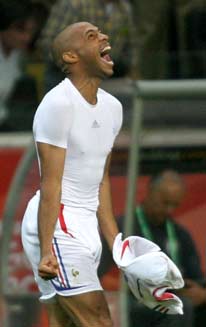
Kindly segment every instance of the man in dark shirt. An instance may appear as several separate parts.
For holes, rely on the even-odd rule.
[[[131,295],[129,299],[130,325],[132,327],[167,326],[184,327],[202,326],[202,317],[206,317],[206,288],[203,287],[203,277],[200,265],[199,257],[194,243],[191,236],[188,231],[173,220],[171,216],[174,210],[180,205],[185,193],[185,185],[180,175],[173,171],[165,171],[152,178],[149,184],[146,199],[135,210],[133,224],[133,234],[144,237],[158,244],[163,251],[175,262],[181,271],[185,281],[185,285],[184,289],[178,291],[178,295],[182,298],[184,305],[184,316],[174,316],[166,315],[153,311],[138,303]],[[104,265],[100,265],[99,271],[102,276],[112,264],[112,258],[108,256],[107,251],[103,245],[103,259]],[[120,230],[123,230],[123,217],[119,217],[118,222]]]

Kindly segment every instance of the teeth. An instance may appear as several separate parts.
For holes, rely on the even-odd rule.
[[[110,46],[106,46],[101,52],[101,54],[103,54],[111,50],[111,47]]]
[[[111,48],[110,46],[106,46],[103,51],[107,51],[112,49]]]

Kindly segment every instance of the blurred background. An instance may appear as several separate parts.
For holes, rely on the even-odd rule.
[[[44,94],[64,77],[52,63],[50,55],[50,45],[55,35],[67,25],[77,21],[90,21],[110,36],[115,67],[115,75],[101,86],[114,95],[122,102],[124,110],[124,120],[122,129],[115,142],[111,171],[112,195],[116,219],[124,215],[126,232],[132,232],[132,198],[137,203],[141,203],[145,198],[150,177],[168,169],[174,170],[180,174],[186,186],[186,194],[182,202],[174,211],[174,220],[189,232],[196,247],[201,271],[201,288],[205,285],[206,228],[206,63],[206,0],[81,0],[0,0],[0,169],[0,203],[1,267],[0,327],[48,327],[46,311],[38,302],[38,294],[29,265],[22,249],[20,234],[22,216],[28,201],[38,188],[39,179],[32,135],[32,122],[35,111]],[[126,308],[127,302],[119,273],[113,264],[108,263],[104,256],[100,277],[105,288],[115,326],[144,327],[130,320],[130,309],[124,314],[120,308]],[[206,314],[206,289],[203,290],[202,300],[194,305],[195,309],[201,307],[203,313],[194,313],[200,318],[192,322],[193,327],[204,326]]]

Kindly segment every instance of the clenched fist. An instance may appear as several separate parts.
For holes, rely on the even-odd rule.
[[[52,254],[47,254],[49,255],[44,255],[41,259],[38,268],[38,272],[40,277],[46,280],[49,280],[55,278],[58,274],[58,263],[56,257]]]

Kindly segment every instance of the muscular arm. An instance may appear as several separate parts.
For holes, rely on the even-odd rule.
[[[113,245],[114,239],[118,232],[118,229],[116,221],[113,213],[110,184],[109,171],[109,170],[111,158],[111,154],[110,154],[107,159],[106,161],[104,173],[102,181],[100,185],[99,196],[99,205],[97,213],[98,218],[101,230],[111,250]]]
[[[41,177],[40,200],[38,216],[38,228],[40,244],[41,258],[39,266],[39,275],[43,278],[49,279],[54,277],[57,273],[58,269],[58,265],[56,259],[52,253],[52,240],[54,232],[55,225],[59,214],[61,194],[61,184],[64,166],[65,156],[65,149],[44,143],[37,142],[37,146],[40,159],[41,173]]]

